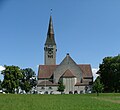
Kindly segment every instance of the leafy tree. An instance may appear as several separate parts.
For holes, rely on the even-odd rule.
[[[2,88],[3,88],[7,91],[5,92],[11,93],[15,93],[15,90],[18,89],[19,85],[20,87],[20,82],[23,76],[21,71],[19,67],[17,66],[5,66],[5,70],[2,71],[3,76],[4,74],[4,79],[2,83]]]
[[[21,82],[21,88],[23,91],[24,89],[26,93],[30,91],[31,89],[37,85],[36,77],[35,76],[35,72],[30,68],[25,68],[27,69],[22,69],[22,73],[24,77],[23,78]]]
[[[104,92],[120,92],[120,55],[113,57],[105,57],[103,60],[102,64],[100,64],[99,68],[100,68],[98,72],[99,76],[100,74],[101,81],[104,85]]]
[[[59,82],[58,91],[61,92],[61,95],[63,91],[64,93],[65,86],[63,85],[63,81],[61,79]]]
[[[2,81],[0,79],[0,90],[2,90]]]
[[[98,97],[100,92],[101,93],[103,89],[103,85],[100,81],[100,77],[97,77],[97,78],[93,84],[93,91],[97,93],[97,95]]]

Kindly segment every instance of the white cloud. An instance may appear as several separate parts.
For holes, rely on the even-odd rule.
[[[100,75],[96,74],[99,69],[97,68],[92,68],[93,78],[94,82],[95,80],[95,79]]]
[[[5,70],[5,67],[1,66],[0,67],[0,80],[3,80],[3,74],[2,76],[1,71]]]
[[[0,72],[4,70],[5,68],[6,67],[0,66]]]

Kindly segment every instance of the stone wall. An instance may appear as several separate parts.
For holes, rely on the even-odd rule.
[[[76,84],[77,80],[76,78],[63,78],[63,83],[65,86],[65,90],[64,91],[65,93],[69,93],[70,91],[74,92],[74,85]]]
[[[57,92],[58,93],[57,89],[58,91],[58,87],[56,86],[38,86],[37,89],[38,94],[45,94],[46,91],[48,95],[49,94],[55,94]]]
[[[47,48],[49,48],[49,45],[45,45],[44,54],[44,64],[47,65],[55,65],[56,63],[56,45],[52,45],[51,49],[52,47],[53,49],[51,54],[50,55]],[[49,56],[50,56],[50,57],[49,58]]]

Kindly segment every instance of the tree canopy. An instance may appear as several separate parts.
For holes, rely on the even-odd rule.
[[[58,91],[61,92],[61,95],[63,91],[64,93],[65,86],[63,85],[63,81],[61,79],[59,82]]]
[[[4,79],[2,83],[2,88],[4,88],[6,92],[11,93],[15,93],[15,90],[18,89],[19,85],[20,87],[20,82],[23,77],[23,75],[19,67],[17,66],[5,66],[5,70],[2,71],[3,76],[4,74]]]
[[[99,68],[100,68],[98,72],[98,73],[100,76],[101,81],[104,85],[104,92],[120,92],[120,55],[112,57],[105,57],[103,60],[102,64],[100,64]]]
[[[19,89],[25,90],[26,93],[30,91],[33,87],[35,87],[37,83],[35,75],[35,73],[31,68],[21,69],[17,66],[5,66],[5,70],[2,71],[3,76],[4,74],[4,79],[1,85],[2,85],[2,89],[6,90],[4,91],[8,93],[13,93],[17,92],[18,94]]]
[[[98,97],[99,93],[101,93],[103,89],[103,85],[100,81],[100,78],[99,75],[93,84],[93,92],[96,92]]]
[[[0,91],[2,88],[2,81],[0,79]]]
[[[27,69],[22,69],[22,73],[24,77],[23,78],[21,84],[21,88],[23,91],[24,89],[26,93],[30,91],[31,89],[37,85],[36,77],[35,76],[35,72],[30,68],[25,68]]]

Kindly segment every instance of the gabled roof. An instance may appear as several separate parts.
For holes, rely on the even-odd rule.
[[[57,65],[39,65],[38,74],[38,78],[50,78],[52,75],[54,70],[56,69]]]
[[[54,78],[56,83],[59,82],[60,77],[64,74],[64,72],[68,69],[73,72],[79,82],[80,80],[81,79],[83,75],[82,76],[82,72],[80,68],[76,63],[70,56],[68,52],[66,56],[63,60],[62,60],[58,67],[55,69],[54,74]]]
[[[59,65],[39,65],[38,74],[38,79],[41,78],[50,78],[55,70],[58,66]],[[80,64],[78,65],[83,73],[83,77],[88,78],[86,77],[90,78],[88,77],[92,78],[93,76],[92,75],[91,66],[88,64]],[[71,75],[75,76],[74,75],[70,70],[67,70],[64,74],[64,76],[73,76]]]
[[[80,77],[86,79],[84,78],[91,79],[93,78],[91,67],[90,64],[76,64],[74,60],[71,58],[69,54],[67,54],[67,55],[60,64],[61,65],[39,65],[38,75],[38,79],[43,78],[50,78],[54,73],[54,78],[57,78],[58,81],[60,77],[64,74],[64,77],[69,77],[67,76],[71,77],[76,76],[77,78]]]
[[[78,65],[83,73],[83,77],[92,77],[93,75],[92,74],[91,65],[89,64],[80,64]]]
[[[75,77],[75,75],[73,75],[73,73],[68,69],[64,72],[63,76],[64,78],[68,78]]]

